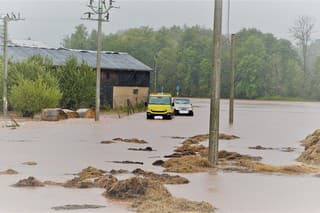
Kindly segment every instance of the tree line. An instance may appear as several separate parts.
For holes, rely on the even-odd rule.
[[[103,50],[120,51],[127,52],[150,67],[156,69],[158,82],[157,91],[163,90],[175,94],[176,86],[180,86],[180,95],[194,97],[209,97],[210,93],[212,62],[212,41],[213,31],[199,26],[187,27],[174,26],[169,28],[165,27],[157,30],[147,27],[135,28],[108,35],[103,35]],[[314,56],[309,62],[310,72],[305,72],[306,49],[303,49],[302,57],[297,46],[287,39],[280,39],[269,33],[264,33],[256,29],[243,29],[236,33],[236,60],[235,83],[235,94],[236,98],[254,99],[259,98],[291,98],[320,99],[320,78],[320,60]],[[74,33],[64,39],[62,43],[65,48],[96,50],[97,31],[88,32],[84,25],[77,25]],[[229,97],[230,53],[230,45],[227,37],[223,35],[222,49],[221,84],[221,96],[225,98]],[[151,73],[151,91],[154,91],[154,73]],[[312,46],[319,46],[320,42],[313,42],[308,49],[317,49]]]

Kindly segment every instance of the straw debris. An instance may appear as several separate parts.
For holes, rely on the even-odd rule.
[[[318,129],[310,135],[307,136],[302,142],[302,143],[305,147],[305,151],[297,158],[297,162],[298,161],[309,164],[318,165],[320,164],[320,129]]]
[[[205,158],[196,155],[194,156],[182,156],[184,157],[170,159],[164,162],[163,167],[164,167],[166,172],[186,173],[204,172],[211,168],[214,168],[214,165]]]
[[[28,179],[23,179],[19,181],[15,184],[13,185],[16,187],[43,187],[44,185],[45,184],[35,178],[30,176],[31,177],[26,178]]]
[[[98,168],[91,167],[87,167],[87,168],[82,170],[78,175],[80,178],[81,179],[85,179],[94,178],[102,176],[105,172],[105,171],[97,169]]]
[[[189,180],[185,178],[178,175],[174,175],[174,176],[167,174],[157,174],[152,172],[148,172],[141,169],[137,169],[132,172],[133,174],[142,176],[146,178],[149,178],[155,181],[158,181],[164,184],[185,184],[189,183]]]
[[[144,140],[140,140],[136,138],[129,139],[119,138],[114,138],[113,141],[117,141],[129,143],[144,144],[148,143]]]

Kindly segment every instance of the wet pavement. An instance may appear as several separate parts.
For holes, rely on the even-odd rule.
[[[18,171],[19,175],[0,175],[0,212],[57,212],[51,207],[72,204],[86,204],[103,205],[107,208],[84,210],[77,210],[77,212],[130,212],[127,206],[105,199],[102,195],[103,189],[70,189],[53,186],[48,186],[34,189],[16,188],[11,186],[21,179],[33,176],[40,180],[63,181],[74,178],[71,174],[76,173],[89,166],[105,170],[118,169],[125,169],[131,171],[137,168],[142,168],[147,171],[162,172],[162,168],[152,166],[152,162],[172,153],[174,148],[181,143],[184,139],[173,139],[172,136],[186,137],[208,133],[209,125],[209,100],[203,99],[193,99],[195,117],[176,116],[173,120],[146,120],[143,112],[119,119],[116,115],[102,115],[99,122],[86,119],[73,119],[57,122],[46,122],[24,121],[18,129],[0,128],[0,172],[10,168]],[[190,180],[189,185],[167,185],[168,189],[176,196],[198,201],[207,201],[213,204],[221,213],[234,212],[319,212],[318,195],[320,188],[320,179],[309,175],[292,176],[284,175],[228,173],[221,172],[202,173],[182,175]],[[263,162],[275,165],[298,164],[295,160],[303,150],[299,142],[320,127],[320,103],[281,102],[261,101],[235,101],[235,122],[233,126],[228,125],[228,102],[224,99],[221,103],[220,132],[240,136],[239,140],[220,141],[220,149],[263,157]],[[136,138],[145,140],[149,144],[132,144],[119,142],[111,144],[100,144],[101,141],[111,140],[118,137],[125,138]],[[257,146],[277,148],[288,147],[296,148],[295,152],[282,152],[278,150],[254,150],[247,148]],[[110,161],[127,161],[142,161],[145,165],[131,165],[110,163]],[[127,148],[144,148],[150,146],[157,151],[147,152],[131,151]],[[29,161],[37,162],[35,166],[22,165]],[[120,178],[126,178],[123,174]]]

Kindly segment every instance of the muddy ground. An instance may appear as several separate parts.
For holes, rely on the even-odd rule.
[[[163,156],[172,154],[187,137],[208,133],[208,124],[209,100],[193,100],[198,107],[194,117],[187,117],[179,116],[171,121],[165,120],[146,120],[143,113],[137,114],[119,119],[116,115],[102,115],[100,122],[96,123],[92,120],[84,119],[72,119],[61,121],[57,123],[23,121],[20,127],[15,129],[5,128],[0,128],[0,171],[6,171],[10,168],[18,172],[18,174],[0,175],[0,198],[3,202],[0,207],[0,212],[56,212],[52,207],[94,205],[107,207],[101,209],[77,210],[77,212],[129,212],[133,210],[125,203],[105,198],[102,194],[106,191],[100,188],[66,188],[56,184],[72,180],[81,170],[90,166],[100,169],[104,172],[126,170],[130,173],[121,172],[114,175],[119,181],[136,176],[130,172],[140,168],[147,172],[162,174],[165,168],[151,165],[156,160],[170,160]],[[165,185],[172,196],[200,202],[205,201],[216,207],[218,212],[318,212],[317,194],[320,189],[319,177],[311,175],[298,175],[276,174],[234,171],[214,170],[210,169],[204,172],[196,173],[183,173],[179,175],[188,180],[188,184]],[[305,149],[299,142],[319,127],[320,113],[320,105],[316,103],[300,103],[253,101],[236,101],[235,122],[233,126],[227,125],[227,102],[222,101],[220,131],[226,134],[239,136],[241,139],[220,141],[220,149],[245,155],[257,156],[262,158],[253,168],[263,165],[271,165],[277,169],[282,166],[299,164],[296,160]],[[41,181],[51,180],[50,184],[35,189],[11,187],[18,182],[31,176],[35,177]],[[102,141],[112,141],[117,138],[126,139],[136,139],[148,142],[148,144],[130,143],[118,141],[108,144],[101,144]],[[114,161],[124,161],[143,162],[143,165],[111,163]],[[153,151],[133,151],[128,148],[144,149],[148,146],[152,147]],[[276,149],[271,150],[248,149],[257,146]],[[34,161],[38,165],[30,166],[21,163]],[[280,151],[285,147],[290,147],[294,151],[286,152]],[[207,147],[207,141],[203,141],[200,145]],[[90,186],[90,182],[85,182],[82,186]],[[156,204],[150,202],[147,206]]]

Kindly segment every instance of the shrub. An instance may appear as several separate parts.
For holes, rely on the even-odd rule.
[[[57,107],[62,96],[58,86],[48,85],[48,83],[41,78],[33,81],[31,80],[26,80],[21,78],[18,85],[13,86],[10,93],[9,99],[12,106],[14,110],[24,115],[29,115],[33,116],[35,112],[40,112],[44,108],[52,108]]]

